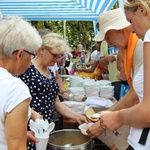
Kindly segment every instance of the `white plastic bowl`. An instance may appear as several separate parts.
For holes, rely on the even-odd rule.
[[[86,123],[79,125],[79,127],[78,127],[80,130],[82,134],[87,135],[88,135],[86,132],[89,127],[93,125],[92,121],[91,123],[86,124]]]

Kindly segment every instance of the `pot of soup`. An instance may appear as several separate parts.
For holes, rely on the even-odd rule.
[[[82,134],[80,131],[81,130],[73,129],[64,129],[62,130],[58,130],[51,133],[49,139],[48,143],[47,150],[93,150],[93,142],[91,138],[87,136]]]

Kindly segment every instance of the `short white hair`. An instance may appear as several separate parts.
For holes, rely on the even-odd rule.
[[[45,29],[39,29],[38,31],[41,37],[45,36],[46,34],[51,33],[51,30],[47,28]]]
[[[42,42],[43,46],[45,46],[51,49],[51,51],[55,54],[62,54],[66,52],[70,52],[71,50],[67,43],[62,37],[62,36],[56,33],[49,33],[44,36],[42,38],[43,44]]]
[[[42,40],[37,30],[29,23],[21,18],[17,17],[10,16],[0,21],[0,56],[4,56],[3,55],[7,56],[11,56],[14,51],[16,50],[23,49],[28,51],[34,53],[40,48],[42,44]]]

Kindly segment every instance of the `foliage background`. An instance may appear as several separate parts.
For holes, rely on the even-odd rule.
[[[89,51],[94,44],[93,39],[95,35],[94,36],[94,31],[93,22],[91,21],[66,21],[66,39],[73,51],[74,50],[76,49],[78,44],[81,43],[86,51]],[[49,21],[31,21],[32,25],[36,27],[35,28],[39,29],[43,29],[47,28],[51,30],[51,31],[59,34],[63,36],[64,31],[63,30],[63,21],[53,21],[47,20]],[[118,2],[117,2],[112,9],[118,8]]]
[[[94,36],[93,26],[93,22],[91,21],[66,21],[66,39],[70,46],[71,46],[72,50],[75,49],[80,42],[83,45],[84,49],[89,50],[94,43],[92,40],[92,39]],[[63,21],[31,21],[32,25],[36,27],[35,28],[39,29],[43,29],[47,28],[51,30],[51,31],[59,34],[63,36]]]

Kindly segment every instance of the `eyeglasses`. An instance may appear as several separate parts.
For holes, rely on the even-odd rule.
[[[60,54],[59,59],[63,59],[67,57],[66,56],[65,54],[62,55],[61,56]]]
[[[32,57],[30,58],[34,59],[36,56],[36,54],[35,54],[23,49],[23,51],[31,55]],[[20,50],[16,50],[11,54],[13,54],[19,51]]]
[[[55,54],[51,52],[52,51],[47,48],[45,49],[52,55],[54,59],[58,59],[60,55]]]

